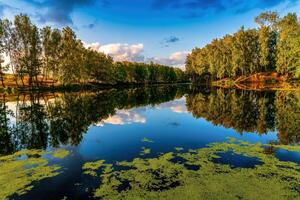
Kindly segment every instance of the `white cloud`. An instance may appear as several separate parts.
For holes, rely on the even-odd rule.
[[[112,115],[107,118],[96,124],[98,126],[103,126],[106,124],[120,125],[136,123],[146,123],[146,118],[140,114],[136,111],[124,110],[118,110],[116,114],[114,115]]]
[[[176,52],[171,54],[169,57],[165,58],[164,57],[152,58],[149,59],[149,63],[151,61],[155,63],[158,63],[164,65],[177,67],[184,68],[184,64],[186,59],[186,56],[190,53],[187,51],[183,51],[179,52]]]
[[[173,53],[168,57],[160,57],[146,58],[143,54],[144,49],[144,45],[141,43],[136,44],[118,43],[114,43],[103,45],[99,45],[101,44],[97,42],[95,43],[84,43],[84,44],[86,48],[90,48],[96,51],[102,52],[106,54],[111,55],[114,59],[116,61],[125,61],[144,62],[148,62],[146,63],[152,62],[164,65],[169,66],[184,68],[184,65],[186,57],[189,52],[187,51],[182,51]]]
[[[88,44],[85,44],[86,47],[107,54],[113,57],[115,61],[124,61],[143,62],[144,60],[144,55],[142,54],[144,49],[144,45],[140,43],[131,45],[126,43],[115,43],[103,45],[101,45],[98,43],[92,43]]]
[[[10,60],[9,55],[8,57],[6,53],[1,53],[0,56],[3,61],[2,65],[5,66],[9,64],[10,64]],[[6,72],[5,70],[5,73],[12,73],[12,70],[9,66]]]

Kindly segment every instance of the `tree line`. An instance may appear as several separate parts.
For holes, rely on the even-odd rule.
[[[46,79],[55,81],[60,85],[98,83],[104,84],[131,83],[143,84],[148,83],[180,82],[187,80],[185,73],[179,69],[152,63],[118,62],[114,62],[112,57],[103,53],[90,49],[85,48],[81,40],[77,38],[75,33],[70,27],[66,27],[61,30],[47,26],[41,29],[31,22],[30,18],[25,14],[16,15],[13,21],[5,19],[0,20],[0,51],[1,55],[0,64],[0,78],[3,86],[5,86],[5,74],[9,69],[12,71],[15,82],[17,86],[25,86],[26,82],[30,86],[40,86]],[[8,57],[10,62],[4,65],[4,54]]]
[[[282,18],[275,12],[265,12],[254,18],[259,27],[255,29],[246,29],[242,27],[235,34],[227,35],[220,39],[216,39],[202,48],[196,48],[192,50],[192,53],[187,56],[186,63],[186,71],[194,77],[208,77],[209,79],[216,80],[224,78],[235,78],[239,76],[246,76],[255,73],[272,71],[287,75],[292,78],[300,78],[300,21],[295,13],[290,13]]]

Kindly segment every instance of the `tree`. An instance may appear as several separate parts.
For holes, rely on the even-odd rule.
[[[84,55],[85,59],[84,64],[84,66],[86,70],[85,74],[89,75],[86,79],[90,78],[90,80],[95,80],[100,83],[114,83],[113,76],[112,77],[113,69],[113,58],[103,53],[97,52],[91,49],[86,49]]]
[[[53,30],[49,27],[44,27],[41,32],[42,41],[43,63],[43,76],[52,78],[54,84],[55,79],[57,79],[60,62],[60,56],[62,44],[61,43],[62,38],[60,29],[53,29]]]
[[[29,83],[30,87],[32,85],[35,80],[35,85],[39,85],[38,75],[40,74],[41,70],[41,43],[38,29],[37,28],[35,25],[33,25],[31,31],[30,43],[29,58],[29,62],[28,69]],[[33,82],[33,78],[35,78],[35,79]]]
[[[279,21],[277,25],[279,30],[279,37],[277,46],[278,56],[277,54],[276,68],[278,72],[283,74],[288,73],[293,76],[300,77],[300,22],[299,22],[296,14],[289,13],[289,14]]]
[[[276,26],[275,26],[278,21],[278,14],[275,12],[264,12],[255,18],[256,23],[260,25],[260,27],[258,31],[259,33],[260,55],[260,64],[264,71],[273,70],[275,69],[276,61],[276,53],[277,33]]]
[[[3,21],[1,19],[0,22],[0,76],[1,82],[3,87],[5,87],[4,80],[4,74],[5,76],[4,72],[6,71],[6,66],[5,68],[4,63],[3,54],[5,53],[4,40],[5,34]]]
[[[58,78],[59,80],[63,85],[68,84],[75,83],[79,83],[81,78],[82,65],[83,61],[83,46],[81,42],[82,41],[78,41],[74,32],[70,27],[65,27],[67,28],[63,28],[62,32],[61,45],[60,58],[60,62],[58,70]]]
[[[3,36],[1,37],[1,41],[4,53],[8,58],[10,62],[6,65],[7,70],[9,67],[12,71],[14,75],[14,79],[16,83],[17,87],[18,85],[18,75],[16,72],[16,66],[17,62],[16,57],[16,52],[17,40],[15,36],[15,29],[13,26],[12,22],[6,19],[5,19],[1,21],[2,30],[3,32]]]
[[[23,86],[25,85],[24,80],[24,76],[28,75],[29,84],[31,87],[34,83],[38,84],[38,80],[37,75],[39,74],[40,66],[40,57],[41,51],[39,33],[37,27],[31,23],[30,18],[26,15],[21,14],[16,16],[14,22],[15,30],[13,34],[14,42],[13,60],[15,61],[16,66],[16,72],[21,79]]]
[[[259,67],[259,58],[258,54],[259,50],[258,37],[257,31],[253,29],[247,30],[246,30],[242,27],[238,32],[234,34],[233,44],[232,55],[232,72],[233,76],[246,75],[251,74],[249,73],[257,72]]]

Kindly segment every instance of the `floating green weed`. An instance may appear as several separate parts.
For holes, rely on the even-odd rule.
[[[23,150],[16,153],[12,155],[4,156],[0,157],[0,184],[1,188],[0,193],[0,199],[8,199],[11,195],[15,194],[20,195],[24,194],[33,188],[32,183],[40,180],[58,175],[60,167],[56,165],[48,166],[48,160],[42,157],[47,153],[41,150]],[[58,150],[51,154],[54,157],[58,158],[62,158],[68,155],[67,150]]]
[[[52,154],[53,157],[62,159],[63,158],[67,157],[68,156],[70,152],[68,150],[62,149],[57,149],[59,150],[55,150]]]
[[[150,148],[142,147],[142,151],[141,151],[140,155],[144,155],[149,154],[151,153],[151,149]]]
[[[87,174],[93,176],[97,176],[96,170],[103,166],[104,166],[104,164],[105,160],[98,160],[100,161],[92,162],[88,162],[83,165],[84,174]]]
[[[178,151],[182,151],[184,149],[181,147],[175,147],[175,150]]]
[[[299,151],[300,153],[300,146],[296,146],[282,145],[270,145],[273,147],[286,150],[290,151],[294,151],[298,152]]]
[[[95,196],[104,199],[205,199],[299,199],[300,191],[300,167],[297,163],[280,161],[273,155],[269,155],[265,154],[264,144],[253,144],[233,139],[228,142],[210,144],[208,147],[194,150],[184,153],[167,153],[154,158],[136,158],[130,162],[126,161],[120,162],[116,164],[122,170],[113,170],[112,165],[107,165],[103,171],[98,175],[102,182],[98,189],[95,192]],[[218,157],[219,153],[230,151],[245,156],[258,158],[263,164],[255,166],[254,168],[232,168],[228,165],[219,163],[214,163],[213,160]],[[185,163],[178,163],[173,161],[177,158],[182,158]],[[188,165],[198,166],[197,170],[187,169]],[[287,147],[291,151],[299,148],[297,147]]]
[[[148,138],[144,137],[142,140],[142,142],[153,143],[154,143],[154,141]]]

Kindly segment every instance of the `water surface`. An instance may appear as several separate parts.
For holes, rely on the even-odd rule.
[[[0,107],[1,128],[0,137],[0,152],[2,156],[9,155],[24,149],[39,149],[49,152],[59,149],[67,149],[71,154],[61,159],[49,159],[49,164],[56,164],[61,167],[57,176],[47,178],[31,183],[34,187],[22,195],[14,194],[9,198],[16,199],[73,199],[94,198],[94,192],[101,184],[100,179],[86,176],[82,168],[85,163],[103,160],[107,163],[115,163],[123,161],[129,162],[138,157],[143,159],[156,157],[168,152],[186,152],[190,150],[205,148],[208,144],[227,142],[229,137],[253,143],[284,145],[298,145],[300,138],[300,92],[294,91],[264,91],[264,92],[209,88],[196,88],[189,85],[178,85],[176,86],[163,86],[151,87],[63,93],[27,93],[15,95],[2,95]],[[214,161],[238,168],[252,168],[263,163],[258,159],[226,152]],[[272,154],[282,161],[300,163],[300,152],[271,147],[265,148],[265,154]],[[202,170],[196,166],[190,165],[190,170]],[[187,162],[185,166],[189,167]]]

